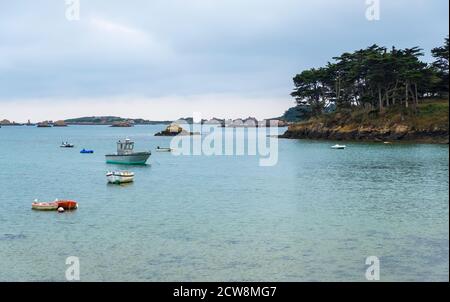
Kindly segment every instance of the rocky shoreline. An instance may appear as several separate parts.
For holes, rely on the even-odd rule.
[[[449,133],[448,129],[442,129],[438,128],[430,129],[413,129],[406,125],[399,124],[394,126],[381,128],[368,126],[342,126],[328,127],[323,123],[302,123],[300,124],[291,125],[288,129],[280,138],[295,139],[320,139],[325,140],[348,141],[394,142],[412,142],[421,143],[444,144],[449,144]]]

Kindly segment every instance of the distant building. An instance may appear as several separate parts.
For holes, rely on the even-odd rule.
[[[258,126],[258,122],[256,118],[250,117],[246,119],[243,122],[244,126],[247,127],[256,127]]]
[[[212,119],[205,121],[204,124],[209,125],[214,125],[223,126],[225,124],[225,120],[224,119],[212,118]]]
[[[226,119],[224,123],[224,127],[228,127],[232,125],[233,121],[232,119]]]
[[[233,127],[243,127],[244,125],[244,123],[243,119],[238,118],[238,119],[233,120],[230,126]]]
[[[258,121],[258,127],[266,127],[270,125],[270,121],[268,120],[262,119],[264,120]]]
[[[257,119],[252,117],[248,117],[250,118],[243,119],[239,118],[231,121],[232,120],[228,120],[225,122],[225,126],[228,127],[258,127],[259,123]]]

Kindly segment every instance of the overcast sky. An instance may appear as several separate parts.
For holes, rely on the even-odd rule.
[[[206,118],[214,116],[232,118],[248,116],[263,118],[279,116],[295,102],[289,95],[292,89],[292,77],[303,69],[325,65],[333,56],[375,44],[402,47],[422,46],[428,54],[425,60],[430,60],[429,52],[431,48],[441,45],[448,34],[448,0],[381,0],[380,21],[367,21],[366,16],[366,0],[144,0],[123,1],[115,0],[80,0],[80,21],[68,21],[66,17],[66,4],[64,0],[12,1],[0,0],[0,119],[7,118],[15,121],[58,119],[91,115],[117,115],[125,117],[141,117],[154,120],[173,119],[199,112]]]

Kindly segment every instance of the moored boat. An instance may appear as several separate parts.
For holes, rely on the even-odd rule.
[[[76,201],[70,200],[59,200],[54,202],[56,202],[59,208],[63,208],[65,210],[73,210],[78,208],[78,203]]]
[[[95,152],[93,150],[89,150],[83,149],[79,152],[82,154],[92,154]]]
[[[109,154],[105,155],[106,163],[113,164],[138,165],[145,165],[147,161],[151,154],[151,152],[134,152],[134,143],[129,138],[124,141],[117,141],[117,154]]]
[[[133,172],[125,171],[115,171],[113,172],[108,172],[106,175],[107,179],[109,183],[116,184],[129,183],[134,181],[134,174]]]
[[[74,148],[74,145],[67,142],[63,142],[60,146],[62,148]]]
[[[58,203],[56,202],[38,202],[36,201],[32,203],[32,208],[33,210],[46,211],[56,211],[58,208]]]
[[[161,147],[158,146],[156,149],[157,152],[172,152],[173,150],[174,149]]]
[[[346,148],[346,146],[345,145],[341,145],[337,144],[338,145],[335,145],[330,148],[335,149],[341,150]]]

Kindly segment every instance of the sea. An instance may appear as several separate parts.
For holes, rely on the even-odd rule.
[[[166,125],[147,125],[128,128],[114,128],[106,126],[78,126],[43,128],[25,126],[0,128],[0,281],[68,281],[68,272],[76,262],[80,281],[345,281],[372,282],[374,264],[380,281],[449,281],[449,145],[363,143],[347,142],[345,151],[330,149],[337,142],[279,139],[276,144],[277,160],[275,164],[264,166],[258,153],[238,155],[177,154],[155,151],[158,146],[169,148],[172,138],[154,136]],[[152,150],[152,154],[146,166],[122,166],[106,164],[104,154],[116,152],[116,141],[127,138],[134,140],[136,151]],[[36,199],[42,201],[69,199],[79,202],[78,210],[62,213],[33,211],[30,204]],[[106,172],[126,169],[135,173],[135,181],[127,185],[107,185]],[[225,140],[243,136],[248,129],[215,129],[229,134]],[[73,143],[75,148],[59,148],[62,141]],[[95,150],[93,154],[79,154],[82,148]]]

